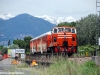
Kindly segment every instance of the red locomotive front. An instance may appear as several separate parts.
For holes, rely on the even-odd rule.
[[[50,51],[54,50],[52,51],[54,52],[60,52],[73,53],[77,52],[77,41],[76,37],[77,37],[76,33],[76,29],[73,27],[56,27],[52,29],[51,34],[51,43],[49,47],[47,48],[51,48],[47,50]]]
[[[73,27],[56,27],[52,29],[51,32],[47,33],[35,38],[30,41],[30,46],[31,52],[34,52],[32,53],[36,52],[45,53],[43,52],[50,53],[58,53],[63,52],[72,54],[77,52],[77,38],[76,29]]]

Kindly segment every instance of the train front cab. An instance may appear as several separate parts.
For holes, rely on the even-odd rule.
[[[53,51],[53,52],[57,53],[64,52],[70,54],[76,53],[77,51],[77,38],[76,29],[73,27],[56,27],[52,29],[51,34],[51,41],[52,39],[51,44],[51,48]]]

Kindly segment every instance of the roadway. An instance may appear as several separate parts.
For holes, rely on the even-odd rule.
[[[23,69],[15,67],[18,65],[12,65],[11,63],[13,59],[7,58],[9,59],[7,59],[0,61],[0,75],[30,75],[30,70]]]

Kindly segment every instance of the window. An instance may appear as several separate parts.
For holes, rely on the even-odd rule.
[[[65,32],[71,32],[71,29],[69,28],[65,28]]]
[[[72,33],[75,33],[75,29],[72,29]]]
[[[64,28],[58,28],[58,32],[63,32],[64,30]]]
[[[57,33],[57,29],[54,29],[54,33]]]

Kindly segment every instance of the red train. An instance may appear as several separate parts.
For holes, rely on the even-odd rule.
[[[68,27],[64,26],[65,27],[54,27],[51,31],[37,37],[30,40],[30,47],[31,53],[34,53],[32,54],[37,53],[57,53],[64,52],[70,54],[76,53],[77,51],[77,39],[76,28],[72,27]]]

